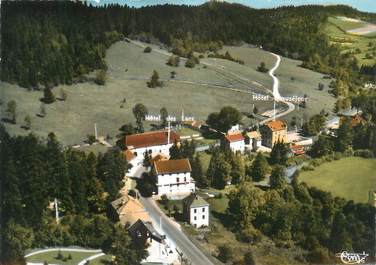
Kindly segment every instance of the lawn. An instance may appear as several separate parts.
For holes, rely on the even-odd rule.
[[[27,258],[27,262],[42,263],[46,261],[50,264],[71,265],[76,265],[81,261],[87,258],[96,254],[98,253],[95,253],[76,252],[70,251],[61,251],[61,253],[63,257],[67,257],[71,254],[72,259],[71,259],[64,261],[60,259],[57,259],[58,251],[50,251],[52,252],[47,252],[34,255]]]
[[[365,24],[361,22],[357,22],[345,21],[338,18],[330,17],[327,23],[323,26],[323,30],[330,38],[331,43],[338,45],[342,48],[343,52],[355,52],[357,48],[361,52],[354,55],[358,59],[359,65],[363,65],[374,64],[376,59],[375,58],[365,58],[366,53],[372,54],[376,48],[376,36],[362,36],[351,34],[346,33],[347,30],[355,29],[363,26]],[[368,46],[371,42],[372,47]]]
[[[356,157],[342,158],[341,160],[326,163],[318,167],[313,171],[305,171],[300,174],[299,180],[306,183],[311,186],[313,186],[326,191],[330,191],[333,195],[343,197],[350,200],[354,200],[356,202],[368,202],[369,191],[375,189],[376,185],[376,159],[367,159]]]
[[[92,265],[105,265],[112,260],[112,256],[107,254],[107,255],[99,257],[95,259],[91,260],[89,264]]]

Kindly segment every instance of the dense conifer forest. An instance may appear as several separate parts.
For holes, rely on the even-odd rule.
[[[2,44],[1,48],[2,64],[1,80],[17,83],[24,87],[35,88],[42,86],[54,86],[62,83],[67,84],[81,80],[83,75],[95,69],[106,69],[104,58],[106,49],[113,43],[125,36],[139,38],[146,41],[157,40],[169,46],[174,52],[185,55],[195,50],[215,50],[222,44],[235,44],[242,41],[262,46],[266,49],[290,57],[303,60],[305,67],[331,74],[336,77],[341,75],[342,68],[355,75],[359,70],[350,55],[341,55],[336,47],[330,46],[327,38],[319,29],[329,15],[361,16],[365,19],[371,19],[370,14],[361,13],[349,7],[343,6],[320,6],[286,7],[258,10],[236,4],[210,2],[200,6],[159,5],[140,8],[123,7],[116,5],[107,5],[103,7],[91,7],[86,3],[66,1],[5,1],[2,6]]]
[[[52,132],[47,139],[40,139],[31,134],[27,136],[10,137],[0,123],[0,170],[1,174],[0,183],[1,206],[0,211],[0,264],[23,264],[23,256],[27,249],[55,246],[70,246],[75,245],[85,247],[100,248],[104,251],[127,259],[126,263],[121,264],[137,265],[146,254],[143,247],[137,246],[130,239],[126,230],[115,225],[108,213],[110,202],[116,198],[121,187],[126,165],[121,152],[115,149],[98,156],[70,149],[64,150]],[[56,224],[54,210],[51,204],[55,198],[59,200],[60,223]],[[127,252],[118,253],[114,247],[119,241],[128,248]]]

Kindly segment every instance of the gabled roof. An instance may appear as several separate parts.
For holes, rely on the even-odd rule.
[[[149,215],[146,211],[141,203],[136,199],[128,195],[125,195],[114,201],[111,204],[118,214],[120,222],[124,225],[127,223],[131,225],[137,221],[139,219],[146,221],[150,221],[151,220]]]
[[[225,136],[226,141],[231,143],[232,142],[243,141],[245,139],[243,135],[240,133],[236,133],[238,134],[230,134]]]
[[[190,163],[188,159],[178,159],[176,160],[162,160],[154,162],[154,167],[157,174],[166,174],[181,173],[192,172]]]
[[[146,221],[139,219],[134,224],[129,227],[129,231],[132,233],[142,230],[144,230],[148,231],[150,237],[155,240],[159,242],[162,242],[166,237],[165,235],[161,235],[154,227],[151,222],[152,221]]]
[[[286,129],[287,127],[286,123],[280,120],[274,120],[276,121],[272,121],[265,123],[265,126],[269,127],[272,131],[277,131]]]
[[[202,197],[194,193],[191,194],[183,199],[184,206],[185,205],[186,205],[190,207],[200,207],[209,206],[209,203],[205,201]]]
[[[164,130],[165,131],[155,131],[147,132],[139,134],[127,135],[125,139],[125,143],[128,148],[130,147],[137,148],[148,147],[153,146],[164,145],[168,143],[168,132]],[[180,136],[176,133],[172,131],[170,133],[170,143],[173,143],[172,144],[176,141],[180,141]]]
[[[257,138],[256,139],[261,137],[261,135],[259,131],[250,131],[252,132],[248,132],[246,135],[251,139]]]

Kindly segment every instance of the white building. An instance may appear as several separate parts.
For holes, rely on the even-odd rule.
[[[154,162],[154,169],[156,177],[156,183],[159,196],[164,194],[170,197],[187,194],[191,193],[195,191],[195,185],[194,181],[191,177],[191,166],[188,159],[180,159],[176,160],[163,160]]]
[[[128,162],[132,165],[132,169],[130,171],[130,175],[132,175],[132,171],[135,171],[136,168],[142,164],[144,157],[144,153],[147,152],[153,157],[159,154],[169,157],[169,150],[172,145],[176,142],[180,142],[180,136],[176,133],[167,129],[162,131],[154,131],[137,134],[129,135],[125,137],[125,143],[127,150],[125,155]]]
[[[209,226],[209,203],[208,203],[202,198],[198,195],[194,194],[192,194],[183,199],[183,214],[186,220],[192,225],[198,228],[204,226]]]
[[[228,135],[233,134],[237,134],[241,132],[240,129],[240,125],[238,124],[236,124],[232,126],[227,132]]]
[[[245,143],[247,148],[253,151],[257,151],[262,145],[262,140],[261,135],[259,131],[250,131],[252,132],[247,132],[245,138]]]
[[[234,134],[226,135],[223,141],[223,144],[227,146],[234,152],[239,152],[243,153],[245,149],[245,140],[244,136],[240,133],[236,133],[238,134]]]

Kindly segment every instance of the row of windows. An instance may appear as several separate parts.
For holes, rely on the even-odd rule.
[[[202,215],[202,219],[205,219],[207,217],[204,215]],[[196,221],[197,220],[197,216],[194,216],[194,220]]]
[[[205,212],[205,207],[203,207],[202,210],[202,212]],[[197,208],[195,208],[194,211],[194,213],[197,213]]]

